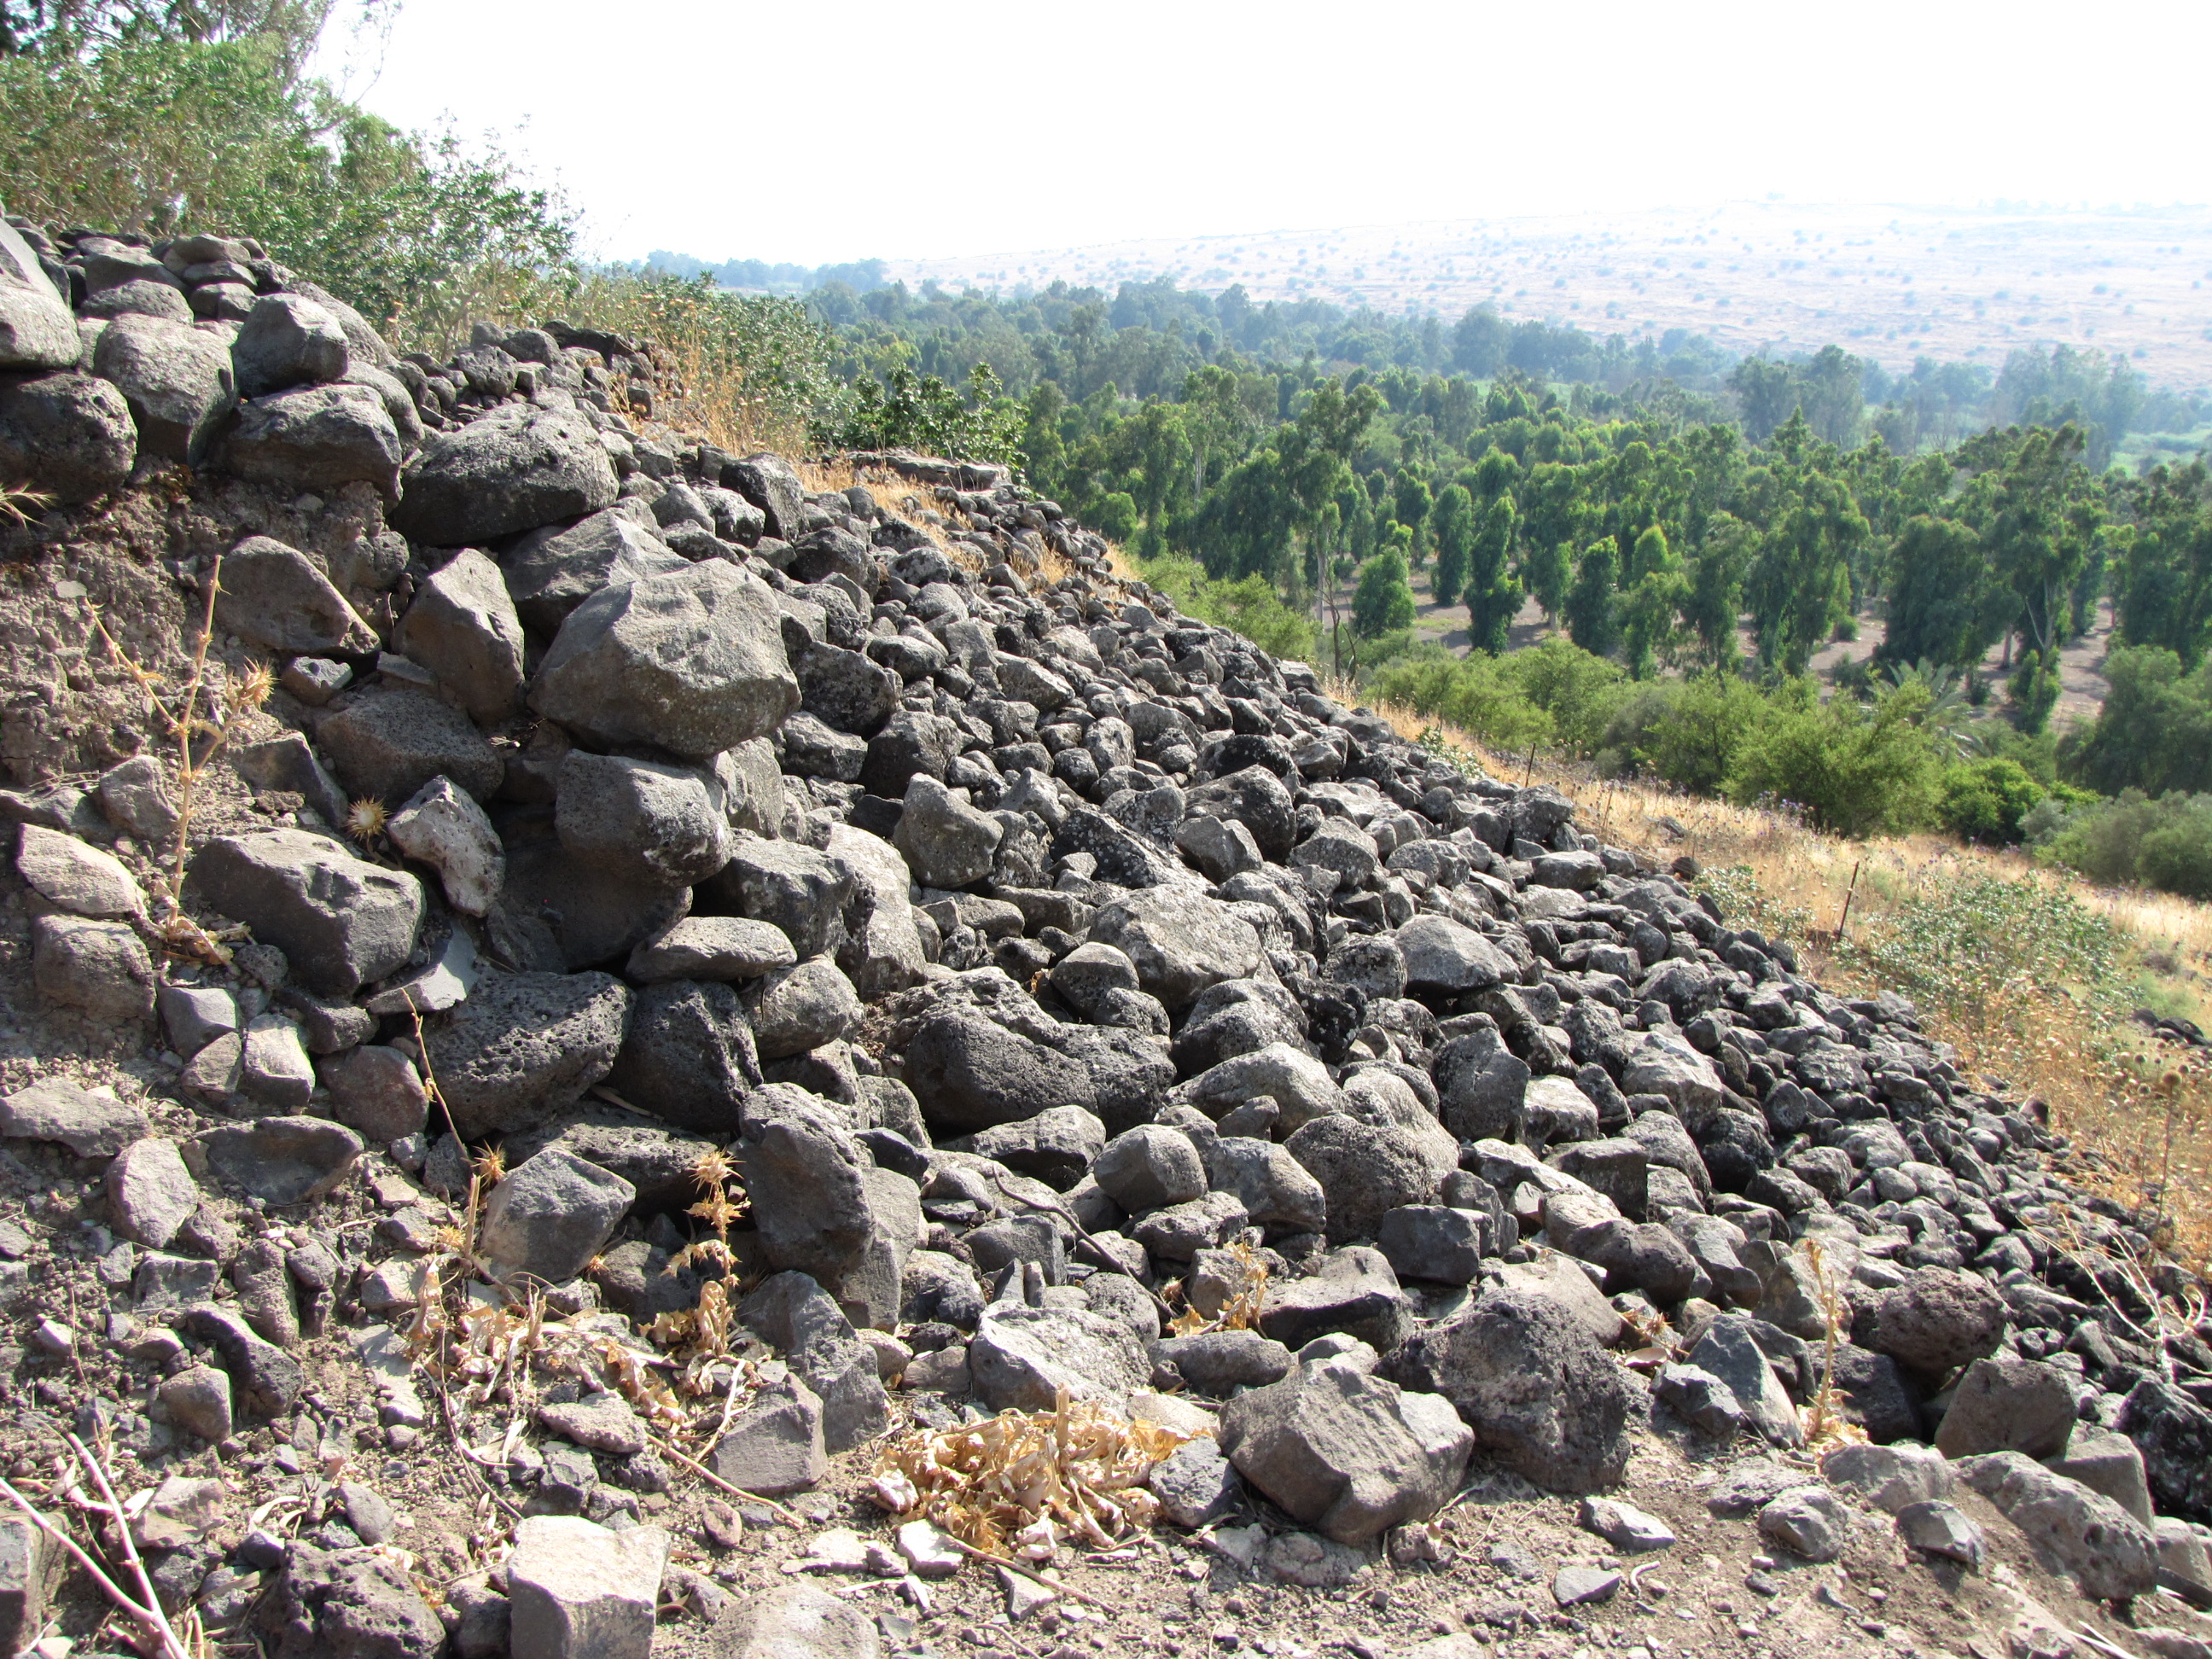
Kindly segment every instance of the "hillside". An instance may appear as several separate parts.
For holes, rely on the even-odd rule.
[[[112,1568],[137,1614],[17,1522],[0,1638],[47,1656],[226,1646],[410,1659],[1237,1652],[1302,1655],[2010,1653],[2195,1659],[2212,1639],[2212,1324],[2156,1194],[2120,1194],[2063,1113],[1960,1045],[1899,983],[1920,958],[1851,957],[1747,887],[1674,863],[1595,800],[1448,751],[1119,573],[1107,539],[990,465],[868,452],[812,465],[726,449],[642,413],[677,404],[653,343],[564,325],[479,327],[458,355],[397,356],[363,319],[246,240],[61,235],[0,234],[0,435],[26,463],[3,536],[0,1075],[0,1491]]]
[[[1281,231],[923,261],[884,260],[884,278],[1000,293],[1042,289],[1055,281],[1106,289],[1164,278],[1211,293],[1239,284],[1255,302],[1309,300],[1455,320],[1472,306],[1492,304],[1509,319],[1572,325],[1599,334],[1704,334],[1735,355],[1809,353],[1832,343],[1899,372],[1923,356],[1996,367],[2016,348],[2059,344],[2119,352],[2157,384],[2187,392],[2212,386],[2211,216],[2201,209],[2063,211],[2005,208],[1840,207],[1780,202],[1737,202],[1705,210]]]

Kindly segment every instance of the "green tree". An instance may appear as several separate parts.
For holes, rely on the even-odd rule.
[[[2202,459],[2182,468],[2157,467],[2127,492],[2126,506],[2135,520],[2121,544],[2115,577],[2118,629],[2128,644],[2165,646],[2193,669],[2212,645],[2212,480]]]
[[[2212,791],[2212,661],[2185,674],[2178,654],[2162,647],[2133,647],[2113,650],[2105,665],[2109,690],[2094,724],[2077,741],[2061,743],[2062,769],[2069,777],[2108,795],[2131,787],[2153,794]]]
[[[1716,513],[1710,520],[1705,538],[1691,565],[1681,608],[1686,619],[1698,636],[1701,655],[1709,665],[1718,668],[1732,667],[1738,657],[1737,635],[1744,584],[1759,538],[1753,528],[1728,513]]]
[[[1924,660],[1944,667],[1961,667],[1978,661],[2001,635],[2012,608],[2010,589],[1996,580],[1978,536],[1968,524],[1922,514],[1908,520],[1889,553],[1887,578],[1887,618],[1884,640],[1876,654],[1884,661],[1911,663]]]
[[[1436,550],[1433,585],[1436,604],[1447,606],[1456,602],[1467,581],[1476,532],[1475,507],[1466,487],[1456,483],[1446,487],[1438,495],[1431,516],[1431,532]]]
[[[1640,533],[1632,551],[1627,590],[1619,605],[1622,641],[1632,677],[1640,680],[1650,678],[1657,657],[1670,648],[1674,635],[1676,610],[1686,593],[1679,561],[1671,551],[1663,531],[1655,524]]]
[[[1523,591],[1510,570],[1510,555],[1516,534],[1516,518],[1511,496],[1502,495],[1480,508],[1463,592],[1470,614],[1469,637],[1474,647],[1495,653],[1506,649],[1510,625],[1520,607]]]
[[[1353,599],[1353,630],[1360,638],[1373,639],[1411,627],[1417,611],[1403,552],[1391,548],[1370,560],[1360,570]]]
[[[1522,562],[1522,576],[1526,589],[1534,596],[1546,618],[1556,625],[1562,617],[1572,571],[1569,546],[1565,541],[1529,546]]]
[[[1870,708],[1843,696],[1819,704],[1808,683],[1800,681],[1795,704],[1776,714],[1746,745],[1729,786],[1730,795],[1745,804],[1769,799],[1797,804],[1825,829],[1851,836],[1909,831],[1934,822],[1941,797],[1942,765],[1917,719],[1925,691],[1908,687],[1883,695]]]
[[[1617,614],[1618,549],[1611,538],[1601,538],[1589,545],[1582,556],[1572,590],[1565,599],[1565,618],[1571,637],[1577,647],[1598,656],[1610,655],[1620,637]]]
[[[1944,827],[1965,841],[1991,845],[2017,845],[2022,838],[2022,819],[2047,797],[2047,791],[2016,761],[2004,757],[1990,757],[1951,767],[1943,775],[1940,818]]]

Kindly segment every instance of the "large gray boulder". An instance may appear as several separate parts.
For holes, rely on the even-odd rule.
[[[555,824],[562,844],[578,860],[623,877],[672,887],[688,886],[717,872],[730,858],[730,836],[726,818],[705,775],[695,769],[579,750],[573,749],[560,765]]]
[[[2042,1555],[2079,1580],[2083,1595],[2093,1600],[2118,1600],[2148,1593],[2157,1583],[2159,1556],[2154,1533],[2115,1501],[2041,1465],[2017,1450],[1965,1458],[1955,1464],[1955,1473],[2014,1522]]]
[[[1284,1380],[1240,1394],[1222,1409],[1218,1437],[1222,1450],[1243,1476],[1289,1514],[1342,1544],[1363,1545],[1391,1528],[1427,1519],[1453,1497],[1476,1441],[1449,1401],[1434,1394],[1411,1392],[1371,1374],[1374,1356],[1326,1342],[1319,1353],[1304,1354]]]
[[[70,368],[78,363],[82,349],[76,320],[64,296],[55,290],[35,252],[13,226],[0,227],[0,371],[16,373]]]
[[[908,898],[909,872],[896,849],[879,837],[839,823],[830,827],[827,853],[854,872],[853,896],[845,915],[845,940],[836,951],[836,962],[863,1000],[873,1001],[921,982],[928,965]]]
[[[797,957],[811,957],[836,951],[844,942],[843,917],[854,891],[857,870],[849,859],[796,842],[748,837],[737,842],[708,891],[742,916],[774,925],[787,936]],[[849,838],[884,847],[880,839],[847,829]],[[898,904],[905,906],[906,890],[902,878],[897,892]]]
[[[541,665],[529,700],[533,709],[602,748],[649,743],[689,760],[707,760],[733,745],[772,732],[799,704],[798,685],[786,656],[771,591],[756,577],[719,560],[602,591],[570,613]]]
[[[407,800],[434,779],[443,776],[479,802],[490,798],[506,770],[501,756],[465,714],[441,698],[414,689],[379,687],[360,694],[320,724],[316,735],[337,779],[353,796],[395,803]]]
[[[568,974],[486,974],[466,1000],[425,1030],[426,1050],[457,1131],[465,1139],[530,1127],[574,1103],[588,1088],[605,1078],[623,1042],[632,996],[621,982],[603,973]]]
[[[255,301],[232,343],[231,351],[240,396],[251,398],[301,386],[332,382],[345,379],[351,357],[344,331],[331,313],[305,296],[287,293],[263,295]]]
[[[499,567],[480,551],[466,548],[422,584],[401,623],[397,641],[399,650],[436,676],[442,687],[458,697],[473,720],[495,726],[519,710],[523,684],[524,638],[521,623]]]
[[[250,927],[257,938],[283,950],[294,976],[308,988],[326,994],[349,997],[366,982],[385,977],[407,963],[423,913],[423,893],[416,877],[359,859],[331,837],[297,830],[282,829],[211,839],[191,864],[191,881],[202,900],[220,913]]]
[[[1940,1376],[1997,1351],[2010,1316],[2008,1306],[1997,1288],[1975,1274],[1936,1266],[1912,1269],[1904,1282],[1884,1291],[1874,1306],[1872,1338],[1866,1345],[1924,1376]]]
[[[102,331],[93,355],[93,371],[120,389],[138,428],[138,446],[142,453],[192,464],[202,462],[237,401],[228,339],[185,324],[133,314],[113,319]]]
[[[929,1120],[957,1132],[977,1130],[1024,1119],[1058,1104],[1097,1106],[1096,1091],[1089,1070],[1073,1056],[991,1020],[971,1008],[955,1005],[942,1007],[924,1020],[906,1048],[900,1076],[920,1100]]]
[[[951,789],[925,773],[917,773],[909,780],[903,799],[903,810],[894,831],[893,842],[922,886],[944,890],[961,889],[979,882],[988,874],[1004,830],[994,818],[972,805],[966,789]]]
[[[1057,1306],[1036,1308],[1005,1301],[987,1308],[969,1346],[969,1364],[975,1396],[994,1409],[1052,1410],[1062,1389],[1073,1400],[1097,1400],[1118,1407],[1150,1382],[1151,1364],[1144,1342],[1123,1323],[1084,1310]]]
[[[648,986],[636,994],[627,1034],[606,1080],[609,1087],[626,1102],[673,1125],[728,1135],[742,1123],[745,1095],[762,1082],[751,1032],[738,995],[727,984],[674,979]]]
[[[580,1273],[619,1225],[636,1195],[629,1182],[577,1156],[567,1148],[555,1145],[537,1154],[499,1180],[486,1202],[478,1246],[501,1277],[524,1276],[549,1284],[562,1283]]]
[[[609,507],[617,497],[618,483],[611,461],[592,426],[579,412],[510,404],[432,438],[405,476],[404,497],[392,516],[393,526],[417,541],[440,546],[477,544]]]
[[[706,1636],[705,1659],[878,1659],[882,1649],[876,1626],[865,1611],[812,1585],[793,1583],[732,1601]]]
[[[592,514],[573,525],[548,526],[522,538],[501,559],[507,583],[521,622],[536,633],[552,636],[578,605],[607,586],[686,569],[689,562],[671,550],[659,535],[622,510],[608,509]]]
[[[222,558],[215,615],[220,627],[271,650],[300,654],[362,656],[377,650],[377,635],[331,582],[303,553],[270,538],[255,535],[240,542]]]
[[[1326,1199],[1326,1235],[1333,1244],[1374,1237],[1384,1214],[1404,1206],[1432,1204],[1437,1194],[1437,1176],[1411,1133],[1396,1124],[1364,1121],[1342,1113],[1315,1118],[1288,1137],[1284,1148],[1318,1182]]]
[[[119,489],[128,477],[137,454],[137,431],[127,401],[116,386],[105,380],[70,371],[0,381],[0,477],[30,482],[64,505],[79,505]],[[0,339],[3,339],[10,291],[0,284]]]
[[[400,433],[378,391],[357,383],[302,387],[245,402],[223,450],[225,465],[238,474],[289,489],[334,492],[354,482],[373,484],[387,500],[397,495],[403,447]]]
[[[1400,927],[1395,938],[1405,963],[1406,985],[1409,993],[1430,992],[1456,994],[1486,990],[1517,977],[1511,959],[1495,944],[1473,929],[1446,917],[1425,915],[1414,917]]]
[[[1392,1357],[1390,1374],[1407,1387],[1441,1393],[1452,1401],[1484,1449],[1522,1476],[1552,1490],[1586,1493],[1619,1483],[1630,1455],[1629,1419],[1638,1403],[1627,1376],[1583,1327],[1552,1299],[1524,1291],[1498,1290],[1445,1320],[1419,1330]]]
[[[1090,939],[1121,949],[1135,967],[1142,989],[1157,998],[1173,1014],[1186,1009],[1211,985],[1250,976],[1261,964],[1261,937],[1249,921],[1224,902],[1186,889],[1155,888],[1139,891],[1102,908],[1091,924]]]

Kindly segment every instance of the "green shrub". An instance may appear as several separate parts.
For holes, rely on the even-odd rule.
[[[1168,596],[1185,613],[1200,620],[1232,629],[1278,657],[1310,661],[1316,650],[1316,625],[1311,618],[1285,605],[1271,582],[1257,574],[1231,583],[1210,579],[1199,562],[1184,555],[1141,562],[1139,571],[1146,580]]]
[[[1554,743],[1558,731],[1550,715],[1533,703],[1509,665],[1515,660],[1477,652],[1462,659],[1432,646],[1386,665],[1370,682],[1369,691],[1376,700],[1404,705],[1426,719],[1459,727],[1486,745],[1500,752],[1516,752]]]
[[[2114,649],[2106,664],[2110,691],[2094,724],[2061,748],[2061,760],[2069,777],[2110,795],[2131,787],[2153,793],[2212,789],[2212,660],[2189,674],[2175,653],[2154,646]]]
[[[1935,822],[1941,791],[1942,763],[1927,733],[1917,721],[1925,689],[1908,687],[1887,694],[1870,708],[1838,696],[1823,706],[1812,702],[1809,687],[1799,681],[1798,707],[1780,710],[1746,741],[1727,792],[1743,804],[1769,799],[1798,804],[1821,827],[1851,836],[1905,832]]]
[[[1594,755],[1601,745],[1606,731],[1633,691],[1625,670],[1619,664],[1583,650],[1556,634],[1534,647],[1500,659],[1529,701],[1550,718],[1555,732],[1553,741],[1578,755]]]
[[[1945,828],[1969,842],[2012,846],[2023,840],[2022,819],[2045,799],[2048,792],[2019,762],[2009,758],[1994,757],[1950,767],[1943,775],[1940,818]]]
[[[921,374],[904,366],[892,370],[886,386],[868,377],[855,380],[836,416],[817,421],[813,435],[817,445],[830,449],[871,450],[904,448],[947,459],[1012,465],[1021,459],[1025,423],[1020,406],[1001,395],[1000,382],[988,362],[977,362],[970,371],[965,397],[936,375]],[[1134,501],[1125,494],[1119,498],[1131,505],[1120,539],[1134,530]]]
[[[2076,871],[2105,885],[2148,885],[2194,898],[2212,898],[2212,795],[2172,792],[2157,799],[2131,788],[2113,800],[2073,806],[2063,812],[2032,814],[2024,827],[2039,857]]]
[[[1607,737],[1607,749],[1619,751],[1637,770],[1648,772],[1679,787],[1703,795],[1719,793],[1754,739],[1776,714],[1776,698],[1740,676],[1717,669],[1686,681],[1649,687],[1617,717]]]

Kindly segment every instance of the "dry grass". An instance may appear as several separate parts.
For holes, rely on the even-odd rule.
[[[2073,919],[2110,948],[2095,975],[2083,973],[2077,956],[2056,956],[2024,944],[2017,954],[1999,947],[1951,964],[1956,974],[1914,990],[1929,1034],[1956,1048],[1961,1069],[1989,1088],[2045,1102],[2051,1125],[2086,1156],[2068,1160],[2071,1179],[2160,1217],[2156,1242],[2200,1273],[2212,1263],[2212,1066],[2203,1053],[2155,1041],[2124,1014],[2145,1004],[2212,1027],[2212,907],[2162,894],[2100,889],[2014,853],[1972,848],[1930,834],[1856,842],[1810,830],[1795,815],[1737,806],[1532,756],[1493,757],[1465,734],[1445,729],[1434,735],[1504,781],[1553,785],[1577,803],[1584,828],[1666,864],[1688,855],[1749,914],[1737,917],[1794,940],[1808,971],[1840,994],[1871,994],[1893,975],[1877,969],[1913,957],[1914,935],[1947,905],[1972,906],[1987,896]],[[1434,727],[1408,708],[1376,707],[1403,736],[1418,740]],[[1330,694],[1352,702],[1357,689],[1337,684]]]

